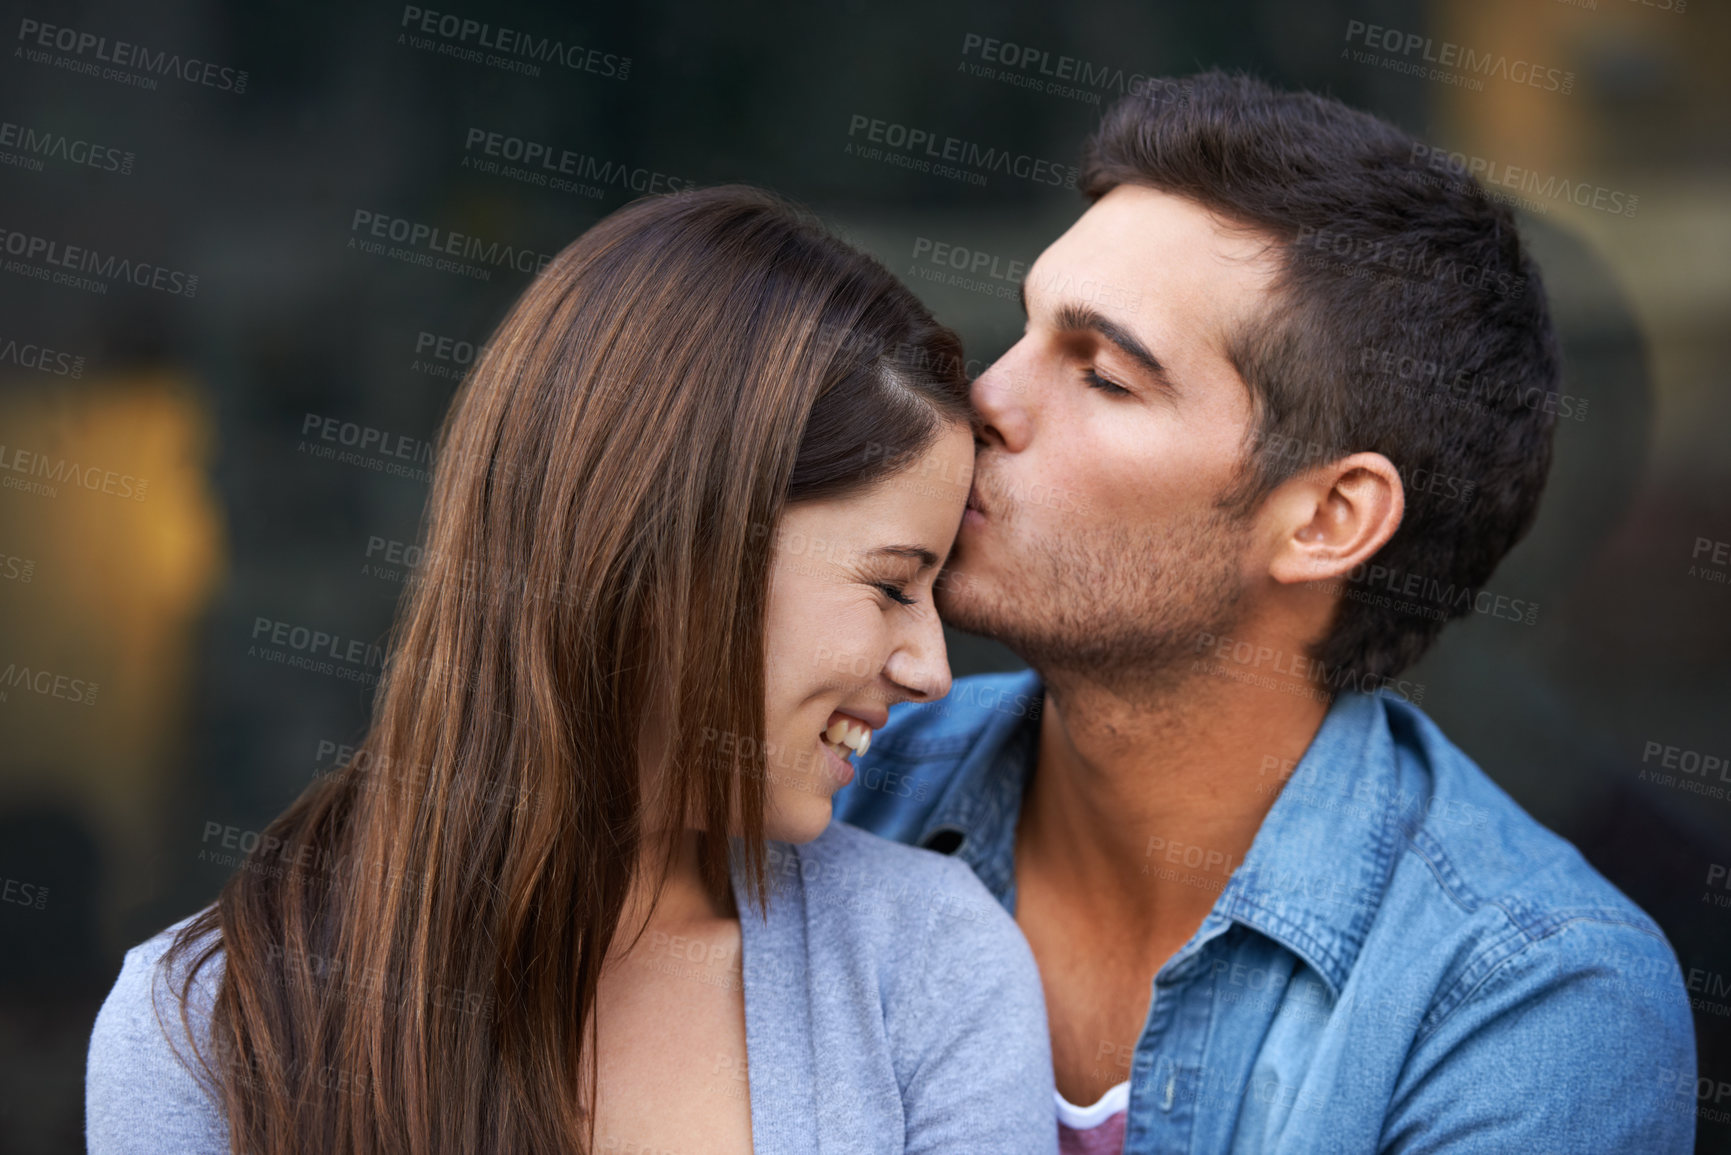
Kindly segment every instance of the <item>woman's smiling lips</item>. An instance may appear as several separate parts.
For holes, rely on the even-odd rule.
[[[855,771],[852,763],[837,752],[837,748],[826,740],[820,739],[820,745],[823,749],[825,759],[830,773],[838,782],[838,787],[845,786],[853,779]]]
[[[830,762],[831,770],[844,786],[852,779],[855,770],[848,755],[866,753],[869,748],[873,731],[887,722],[887,710],[869,711],[870,717],[863,717],[858,713],[838,709],[831,713],[820,736],[820,742]]]

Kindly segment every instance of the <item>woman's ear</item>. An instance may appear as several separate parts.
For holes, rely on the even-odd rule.
[[[1269,565],[1269,575],[1283,584],[1332,580],[1345,575],[1377,553],[1396,532],[1404,514],[1404,490],[1397,468],[1380,453],[1362,452],[1314,468],[1280,485],[1265,506],[1274,519],[1275,549]]]

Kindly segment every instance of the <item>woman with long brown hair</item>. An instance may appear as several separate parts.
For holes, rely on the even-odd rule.
[[[894,702],[942,698],[950,680],[932,593],[969,493],[973,453],[959,343],[888,272],[773,195],[736,186],[645,198],[615,212],[566,248],[511,308],[454,401],[439,435],[423,558],[399,608],[369,729],[345,767],[312,783],[266,830],[213,904],[133,949],[95,1024],[87,1080],[89,1150],[291,1153],[1055,1151],[1050,1061],[1040,980],[1021,932],[964,864],[831,822],[830,800]]]

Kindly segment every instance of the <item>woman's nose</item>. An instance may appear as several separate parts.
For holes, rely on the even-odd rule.
[[[885,668],[885,674],[898,688],[905,699],[915,701],[933,701],[946,696],[951,687],[952,679],[941,621],[934,611],[928,611],[927,615],[911,629],[909,636],[892,652]]]

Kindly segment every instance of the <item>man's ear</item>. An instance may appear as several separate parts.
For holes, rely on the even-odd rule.
[[[1268,574],[1281,584],[1322,581],[1340,578],[1371,558],[1397,531],[1404,513],[1404,489],[1397,469],[1384,455],[1363,451],[1308,470],[1277,487],[1263,507],[1274,523],[1269,527],[1276,539]]]

